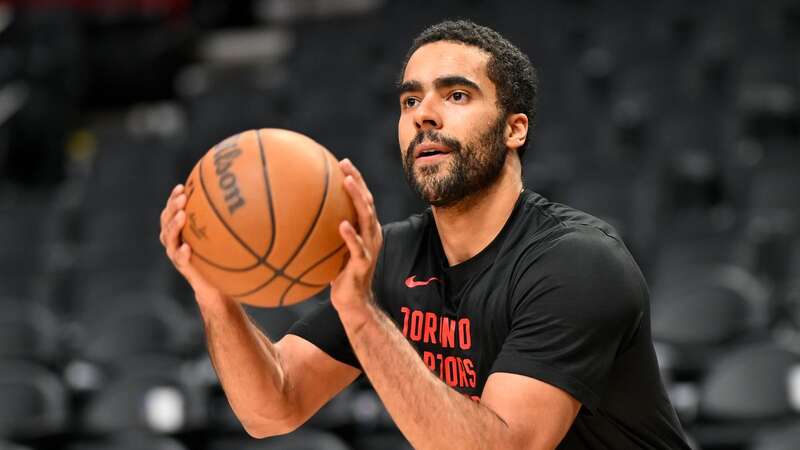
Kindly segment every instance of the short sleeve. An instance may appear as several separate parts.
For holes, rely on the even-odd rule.
[[[328,299],[320,304],[313,310],[295,323],[287,333],[298,336],[312,343],[336,360],[361,370],[360,364],[353,350],[337,312]],[[373,289],[378,296],[379,302],[382,295],[381,282],[386,256],[386,250],[390,242],[388,238],[392,224],[381,227],[385,244],[378,256],[373,283]]]
[[[337,312],[328,299],[318,305],[309,313],[300,319],[289,329],[288,333],[298,336],[310,342],[336,360],[356,368],[362,369],[351,346]]]
[[[491,371],[513,373],[532,377],[563,389],[590,409],[596,409],[601,399],[616,357],[630,342],[641,321],[647,301],[647,289],[640,271],[622,242],[597,229],[588,227],[568,232],[555,239],[545,249],[526,253],[520,260],[518,275],[512,276],[510,330]]]

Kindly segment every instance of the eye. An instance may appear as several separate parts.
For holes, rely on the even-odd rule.
[[[405,97],[407,98],[401,100],[401,107],[406,108],[411,108],[417,105],[419,101],[418,100],[417,98],[413,97]]]
[[[450,94],[450,99],[456,103],[462,103],[466,102],[469,98],[468,94],[462,91],[456,91]]]

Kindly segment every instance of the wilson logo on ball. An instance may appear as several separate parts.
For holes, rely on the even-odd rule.
[[[219,187],[224,191],[224,198],[230,214],[234,214],[236,210],[245,205],[245,200],[240,193],[236,177],[230,170],[235,159],[240,156],[242,152],[236,145],[236,140],[232,139],[228,139],[215,148],[214,161]]]
[[[244,131],[212,147],[195,165],[187,180],[186,220],[181,235],[183,240],[192,246],[192,263],[207,280],[224,294],[242,303],[264,307],[280,307],[304,301],[324,290],[339,273],[348,259],[348,250],[338,230],[343,219],[356,224],[357,215],[344,185],[345,176],[333,154],[309,137],[289,130],[261,129]]]

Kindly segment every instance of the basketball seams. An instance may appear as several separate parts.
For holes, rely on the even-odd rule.
[[[277,273],[279,269],[271,265],[266,259],[261,257],[243,241],[222,216],[215,204],[211,199],[205,182],[203,166],[204,157],[199,164],[198,173],[201,187],[203,191],[205,199],[207,203],[219,221],[236,241],[249,253],[256,259],[256,264],[243,268],[228,268],[211,261],[207,258],[201,256],[201,259],[213,266],[221,270],[236,272],[245,272],[261,265]],[[291,276],[285,278],[292,280]]]
[[[296,285],[311,288],[321,288],[327,286],[329,283],[317,284],[302,281],[302,277],[341,251],[345,247],[345,243],[341,245],[314,263],[297,277],[292,277],[283,273],[280,276],[290,281],[290,285],[287,288],[282,296],[278,306],[282,306],[283,299],[290,288]],[[274,273],[273,277],[263,284],[249,291],[242,293],[231,295],[233,297],[244,297],[254,294],[270,284],[278,275]]]
[[[274,274],[271,278],[262,284],[248,291],[242,293],[232,294],[229,295],[234,298],[244,297],[255,294],[262,289],[268,286],[272,282],[280,276],[290,281],[290,286],[298,285],[309,288],[321,288],[327,286],[327,283],[319,284],[315,284],[304,282],[300,279],[284,275],[278,275]],[[282,304],[277,305],[281,306]]]
[[[293,286],[299,286],[309,288],[321,288],[326,287],[329,283],[318,284],[310,283],[302,281],[302,277],[306,275],[313,270],[331,258],[337,256],[345,247],[344,243],[315,262],[310,266],[296,278],[284,276],[286,278],[291,281],[291,282],[282,295],[278,305],[275,306],[283,306],[286,296]],[[256,293],[268,285],[275,277],[274,277],[265,284],[247,292],[234,295],[231,297],[245,297]]]
[[[291,264],[307,243],[316,228],[317,225],[327,202],[329,194],[330,172],[330,161],[326,155],[324,149],[320,148],[320,153],[324,161],[325,172],[324,181],[324,190],[321,201],[310,226],[306,234],[293,253],[280,269],[282,273]],[[295,283],[293,281],[285,290],[280,299],[279,306],[282,306],[284,297],[288,291]]]
[[[185,204],[187,204],[188,205],[196,189],[194,184],[194,179],[190,178],[185,187],[186,193],[186,200]],[[199,167],[198,170],[199,172]]]
[[[216,204],[219,199],[211,196],[216,187],[206,183],[206,172],[211,166],[205,155],[198,164],[198,173],[194,178],[195,189],[202,190],[205,200],[193,199],[208,206],[216,219],[226,232],[239,244],[241,249],[254,258],[254,263],[243,268],[227,267],[215,262],[200,252],[193,252],[199,263],[213,269],[244,274],[261,266],[272,272],[266,281],[262,276],[260,285],[239,293],[229,296],[242,299],[258,293],[272,285],[272,290],[282,290],[277,304],[271,302],[275,306],[284,306],[292,289],[303,289],[316,292],[329,285],[329,282],[318,284],[302,280],[316,269],[322,269],[327,261],[330,266],[332,258],[340,259],[346,249],[343,243],[308,266],[296,277],[285,272],[301,255],[305,255],[306,247],[315,240],[326,209],[334,203],[334,191],[331,186],[335,180],[332,166],[336,163],[323,147],[317,145],[318,153],[323,159],[323,191],[316,211],[304,235],[292,252],[290,257],[279,267],[270,263],[268,259],[278,246],[277,228],[278,224],[271,183],[275,182],[269,171],[270,167],[267,143],[268,137],[261,134],[262,130],[250,130],[239,134],[237,138],[242,141],[242,135],[251,131],[256,133],[255,139],[258,147],[269,218],[272,228],[269,243],[263,256],[237,233],[234,223],[229,223],[223,212]],[[245,145],[253,149],[253,141],[249,140]],[[276,287],[276,281],[279,277],[285,280],[278,283],[281,287]],[[186,194],[195,194],[193,189]],[[280,147],[282,141],[275,144]]]
[[[325,284],[319,285],[307,283],[302,281],[303,277],[320,265],[341,252],[341,250],[345,248],[345,244],[343,243],[338,247],[328,254],[324,256],[310,266],[296,278],[298,281],[290,284],[286,289],[281,298],[278,306],[282,306],[286,296],[294,285],[305,286],[325,286]]]
[[[237,242],[258,261],[260,260],[259,255],[242,239],[238,235],[227,222],[223,217],[214,203],[211,198],[206,185],[204,175],[202,160],[199,172],[200,183],[205,195],[206,201],[219,221]],[[203,162],[207,156],[203,158]]]
[[[260,261],[250,266],[241,268],[227,267],[214,262],[193,249],[192,255],[197,257],[205,263],[217,269],[222,270],[228,272],[232,272],[236,273],[247,272],[256,268],[262,265]],[[269,269],[274,270],[273,268],[269,267]]]
[[[262,163],[262,171],[268,206],[269,215],[271,223],[271,236],[269,244],[264,255],[260,260],[266,262],[274,246],[277,231],[272,194],[268,171],[268,162],[264,150],[263,143],[261,137],[261,130],[256,130],[256,136],[259,149],[259,152]]]
[[[341,245],[332,251],[328,254],[324,256],[310,266],[297,277],[298,284],[305,284],[313,286],[317,286],[316,284],[312,284],[308,283],[302,281],[302,278],[321,264],[328,260],[330,258],[334,256],[338,253],[346,246],[343,242]]]

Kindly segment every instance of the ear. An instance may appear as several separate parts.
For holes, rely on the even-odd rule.
[[[527,115],[523,113],[515,113],[508,116],[506,123],[506,127],[505,134],[507,147],[515,150],[522,146],[526,141],[529,123]]]

